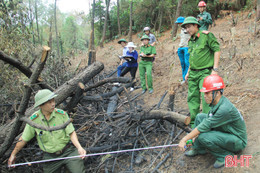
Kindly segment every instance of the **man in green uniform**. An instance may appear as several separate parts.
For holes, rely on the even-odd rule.
[[[219,168],[224,166],[225,157],[228,155],[233,155],[238,152],[245,148],[247,141],[247,136],[245,122],[242,115],[240,113],[235,107],[227,98],[223,96],[223,89],[225,86],[222,78],[215,74],[205,77],[202,89],[200,91],[205,93],[205,99],[208,104],[210,104],[211,108],[210,112],[207,114],[202,113],[197,115],[195,122],[196,128],[186,136],[182,138],[179,144],[180,149],[184,152],[187,140],[196,138],[190,151],[185,152],[185,155],[191,157],[200,154],[205,154],[207,149],[216,159],[214,166],[215,168]]]
[[[16,155],[35,135],[39,146],[44,152],[43,159],[51,159],[71,156],[82,155],[82,159],[80,158],[48,162],[44,163],[43,168],[44,172],[49,173],[55,172],[60,172],[63,165],[65,165],[70,172],[75,173],[81,173],[85,172],[85,169],[83,161],[84,155],[86,155],[86,151],[82,147],[79,142],[74,128],[72,122],[63,129],[54,131],[47,131],[32,127],[27,123],[23,133],[10,156],[8,163],[8,165],[14,164]],[[44,89],[37,92],[35,96],[35,103],[34,107],[40,107],[40,110],[36,111],[30,118],[30,120],[39,125],[42,126],[52,127],[64,124],[69,120],[67,113],[62,110],[55,108],[55,102],[54,98],[58,95],[56,95],[48,89]],[[73,145],[69,142],[72,141]]]
[[[206,3],[204,1],[200,1],[198,5],[198,6],[200,13],[197,17],[199,23],[201,27],[200,26],[200,30],[208,30],[210,24],[212,24],[212,18],[210,14],[211,13],[206,12]]]
[[[142,36],[141,40],[143,44],[143,46],[141,46],[140,54],[141,60],[139,63],[139,71],[141,83],[142,91],[142,93],[144,93],[148,90],[147,89],[146,85],[145,72],[147,76],[147,81],[149,92],[151,95],[153,92],[153,88],[152,73],[153,61],[156,54],[156,50],[155,47],[150,45],[149,42],[150,38],[146,35],[145,35],[143,36]]]
[[[187,32],[191,35],[191,37],[188,43],[189,50],[190,56],[189,61],[190,65],[189,70],[185,78],[186,82],[188,79],[188,100],[187,98],[190,114],[191,120],[191,124],[192,128],[196,117],[200,110],[200,101],[201,103],[200,94],[199,90],[201,89],[203,81],[205,77],[211,74],[217,74],[220,55],[220,47],[218,42],[215,36],[211,33],[205,34],[202,30],[198,30],[200,25],[197,20],[193,17],[187,17],[181,26],[185,28]],[[208,113],[209,109],[210,109],[208,105],[205,101],[202,93],[202,113]]]

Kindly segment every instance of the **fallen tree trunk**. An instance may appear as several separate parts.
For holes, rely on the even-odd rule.
[[[110,97],[109,104],[108,102],[107,112],[108,116],[113,116],[114,111],[115,112],[117,105],[118,100],[118,96],[117,95],[113,95],[115,96]],[[117,90],[117,87],[115,86],[113,87],[112,88],[112,92]]]
[[[161,119],[166,120],[172,123],[176,123],[174,122],[180,123],[186,125],[188,125],[190,122],[190,117],[180,114],[179,114],[175,112],[160,110],[153,110],[147,113],[143,113],[145,114],[140,117],[141,118],[140,120],[158,119]]]
[[[57,95],[57,97],[55,97],[56,106],[60,104],[69,97],[72,96],[78,86],[78,83],[83,82],[81,83],[85,83],[89,81],[90,80],[100,72],[102,71],[104,67],[103,63],[99,62],[95,62],[89,66],[84,70],[78,74],[73,78],[65,83],[54,91]],[[26,111],[26,116],[29,116],[33,114],[37,109],[36,107],[36,109],[32,107]]]
[[[32,73],[32,71],[27,67],[18,60],[7,55],[2,51],[0,51],[0,59],[9,64],[15,67],[16,68],[29,78],[31,77]],[[55,90],[52,87],[46,84],[41,81],[40,82],[37,78],[37,82],[39,86],[43,89],[48,89],[52,91]]]
[[[63,101],[73,94],[73,93],[79,82],[85,81],[86,82],[88,81],[101,71],[103,70],[104,66],[101,62],[96,62],[89,66],[85,69],[85,70],[78,74],[73,78],[67,82],[65,83],[56,90],[54,91],[57,95],[56,99],[55,97],[56,105],[57,105],[61,104]],[[2,127],[0,127],[0,143],[2,143],[6,136],[6,131],[10,130],[14,122],[14,119],[12,122]],[[31,107],[26,110],[25,115],[27,117],[31,116],[34,112],[38,110],[38,108]]]
[[[85,84],[90,81],[93,77],[100,73],[104,68],[104,65],[100,62],[94,62],[84,70],[84,73],[80,73],[81,75],[75,77],[66,83],[68,83],[68,85],[67,86],[61,87],[56,91],[56,93],[61,92],[61,93],[63,96],[64,97],[58,98],[58,102],[60,100],[62,102],[69,96],[73,94],[73,95],[70,101],[63,109],[70,112],[78,103],[80,99],[83,94],[83,90],[80,88],[78,84],[80,83]],[[70,95],[66,95],[67,93],[71,93]],[[57,98],[56,101],[57,103]]]

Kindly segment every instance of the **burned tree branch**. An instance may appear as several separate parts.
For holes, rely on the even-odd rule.
[[[66,122],[64,124],[53,127],[49,127],[40,125],[36,123],[35,123],[29,119],[25,117],[22,117],[21,119],[20,117],[20,121],[26,122],[26,123],[35,128],[40,129],[46,131],[54,131],[66,128],[73,120],[71,118]]]
[[[95,62],[89,66],[84,70],[78,74],[73,78],[70,80],[66,82],[54,91],[57,95],[55,98],[56,105],[58,105],[60,104],[70,96],[72,96],[78,86],[78,83],[83,81],[88,82],[93,77],[101,71],[103,70],[104,66],[101,62]],[[27,109],[26,113],[25,113],[27,117],[34,113],[36,110],[36,109],[32,107],[28,109]],[[66,107],[61,109],[65,109],[66,111]]]
[[[18,60],[7,55],[2,51],[0,51],[0,59],[9,64],[15,67],[16,68],[29,78],[31,77],[32,73],[32,71]],[[39,81],[38,78],[36,83],[38,83],[40,87],[44,89],[48,89],[52,91],[55,90],[52,87],[46,84],[41,81]]]
[[[141,116],[141,120],[154,119],[163,119],[168,121],[172,123],[178,122],[179,123],[187,125],[190,123],[190,117],[174,112],[159,110],[153,110],[151,111],[145,115],[143,116]]]
[[[82,97],[82,100],[85,101],[102,101],[102,100],[110,97],[118,93],[122,93],[120,92],[124,91],[124,88],[128,88],[133,85],[131,84],[133,83],[130,83],[126,84],[126,85],[119,88],[118,89],[111,92],[106,93],[102,94],[100,94],[93,96],[86,96]]]
[[[98,82],[95,84],[90,86],[83,90],[86,91],[84,92],[91,90],[93,88],[95,88],[105,84],[105,83],[118,82],[123,83],[127,83],[131,82],[131,79],[130,78],[122,77],[114,77],[112,78],[107,78],[103,80]]]
[[[1,146],[0,153],[0,157],[2,157],[2,156],[11,145],[19,132],[20,126],[21,128],[22,122],[18,120],[23,116],[25,112],[29,102],[32,90],[30,86],[36,83],[37,80],[40,74],[43,69],[48,56],[48,52],[50,51],[50,48],[44,45],[42,55],[40,62],[37,67],[32,74],[30,78],[29,85],[27,86],[25,86],[25,90],[24,93],[17,115],[10,131],[6,136],[6,137],[3,144]]]

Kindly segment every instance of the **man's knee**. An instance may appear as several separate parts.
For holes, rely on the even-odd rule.
[[[203,122],[201,121],[207,117],[207,114],[204,113],[200,113],[196,115],[196,117],[195,121],[198,123]]]

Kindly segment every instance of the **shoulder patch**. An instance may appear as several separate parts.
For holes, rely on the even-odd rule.
[[[66,114],[66,112],[60,109],[55,109],[56,112],[61,114],[64,115]]]
[[[29,118],[32,120],[34,120],[40,116],[38,115],[40,114],[36,113],[34,114]]]

